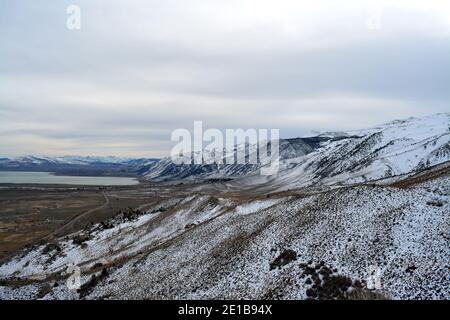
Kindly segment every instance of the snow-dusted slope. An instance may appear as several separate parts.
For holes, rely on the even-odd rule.
[[[207,179],[227,179],[245,176],[256,172],[260,169],[260,165],[254,164],[176,164],[168,157],[160,160],[159,162],[151,164],[141,169],[141,174],[145,176],[148,180],[157,181],[178,181],[184,179],[192,180]],[[327,141],[331,138],[321,138],[316,137],[312,138],[281,139],[279,144],[280,148],[279,152],[281,159],[287,159],[296,158],[307,154],[318,148],[322,141]],[[208,157],[208,151],[204,150],[204,157]],[[244,148],[244,146],[239,145],[235,148]]]
[[[328,185],[351,184],[377,180],[406,174],[424,169],[450,160],[450,114],[438,114],[432,116],[420,118],[412,118],[402,121],[396,121],[374,128],[350,132],[352,137],[330,142],[304,157],[284,163],[278,176],[273,178],[272,183],[278,184],[282,188],[305,187],[313,185]]]
[[[235,181],[239,185],[255,185],[268,183],[283,189],[316,185],[350,184],[381,179],[409,173],[424,169],[450,160],[450,114],[446,113],[419,118],[411,118],[404,120],[397,120],[377,127],[337,134],[321,135],[315,137],[280,140],[281,169],[277,176],[269,178],[259,176],[259,165],[176,165],[167,158],[150,167],[143,173],[145,177],[151,180],[166,180],[220,178],[242,178]]]
[[[341,298],[357,289],[357,280],[366,291],[374,271],[377,276],[377,293],[389,298],[400,299],[449,299],[448,245],[450,182],[448,172],[444,175],[406,189],[368,185],[362,185],[332,190],[308,196],[300,193],[281,194],[267,198],[252,199],[220,198],[201,194],[183,195],[173,193],[141,215],[129,220],[120,215],[105,224],[95,225],[65,238],[57,239],[51,244],[39,245],[18,255],[0,267],[0,299],[40,298],[49,299],[171,299],[243,299],[300,299],[320,295],[323,281],[337,279],[342,286]],[[69,274],[66,269],[73,264],[80,266],[83,286],[78,291],[69,289],[66,285]],[[322,280],[314,276],[320,268]]]

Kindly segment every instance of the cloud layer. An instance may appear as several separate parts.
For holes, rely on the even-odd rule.
[[[448,111],[450,92],[450,5],[444,0],[428,4],[424,1],[346,1],[346,5],[332,1],[307,1],[231,0],[102,1],[98,0],[50,1],[5,0],[0,11],[0,132],[0,155],[45,154],[51,155],[82,154],[137,156],[166,156],[171,148],[170,133],[177,128],[191,128],[194,120],[204,120],[204,127],[229,128],[279,128],[283,137],[304,135],[311,130],[342,130],[368,126],[398,118]],[[81,7],[81,30],[71,31],[66,28],[66,9],[71,3]]]

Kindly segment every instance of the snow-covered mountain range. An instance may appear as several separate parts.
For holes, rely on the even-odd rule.
[[[0,158],[0,165],[7,166],[7,165],[12,166],[37,165],[35,166],[52,165],[86,165],[98,163],[119,164],[124,164],[129,163],[133,161],[142,160],[142,159],[127,158],[112,156],[70,156],[52,157],[42,156],[28,155],[26,156],[10,158]]]
[[[173,163],[170,158],[165,158],[148,166],[141,167],[140,173],[150,180],[157,181],[201,180],[216,179],[233,179],[240,185],[259,185],[270,184],[282,188],[305,187],[318,184],[325,185],[348,184],[377,180],[419,171],[450,160],[450,114],[446,113],[419,118],[411,118],[404,120],[398,120],[369,129],[322,134],[312,137],[280,140],[280,156],[281,162],[280,169],[277,175],[268,177],[260,175],[261,166],[248,164],[242,165],[237,164],[229,165],[224,164],[202,165],[178,165]]]
[[[63,172],[80,172],[85,168],[106,168],[111,169],[108,174],[113,174],[119,170],[142,176],[151,182],[163,182],[234,180],[230,185],[245,186],[265,186],[283,190],[287,189],[321,185],[329,186],[372,181],[413,173],[450,160],[450,113],[444,113],[424,117],[393,121],[376,127],[360,130],[318,133],[314,136],[288,139],[280,139],[280,170],[274,176],[262,176],[260,173],[262,166],[257,164],[225,164],[224,156],[217,164],[176,164],[168,157],[161,159],[138,159],[114,157],[74,156],[53,157],[29,156],[8,159],[4,158],[0,159],[0,170],[63,170]],[[246,147],[237,145],[234,150]]]
[[[93,156],[73,156],[51,157],[30,155],[21,157],[9,158],[0,158],[0,171],[45,171],[54,172],[60,174],[74,175],[111,176],[136,176],[140,167],[141,167],[159,160],[142,158],[137,159],[127,158],[123,158],[112,156],[103,157]]]

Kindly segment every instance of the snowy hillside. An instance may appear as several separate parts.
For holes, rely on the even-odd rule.
[[[412,118],[402,121],[396,121],[374,128],[349,132],[353,138],[348,138],[337,141],[331,141],[307,156],[285,163],[278,177],[274,177],[273,182],[279,185],[285,184],[284,188],[303,187],[314,185],[334,185],[351,184],[377,180],[406,174],[419,171],[450,160],[450,114],[439,114],[421,118]]]
[[[349,299],[361,297],[400,299],[449,299],[448,246],[450,184],[448,166],[409,188],[362,185],[313,194],[287,193],[250,199],[228,195],[216,196],[202,193],[182,194],[173,189],[144,212],[135,211],[121,214],[103,223],[90,226],[75,234],[31,247],[0,266],[0,299],[224,299],[301,299],[308,298],[331,299]],[[81,287],[77,290],[67,288],[66,283],[69,276],[67,269],[73,263],[81,268]],[[371,288],[370,277],[375,270],[380,287]]]
[[[327,185],[350,184],[377,180],[415,172],[450,160],[450,114],[437,114],[432,116],[395,121],[376,127],[363,130],[355,130],[344,133],[322,134],[315,137],[282,140],[280,144],[281,166],[278,175],[268,178],[259,175],[260,165],[176,165],[167,158],[160,161],[143,173],[148,180],[167,180],[225,178],[236,178],[235,183],[240,186],[245,185],[255,186],[260,184],[271,185],[281,190],[305,187],[313,185]]]
[[[176,164],[172,162],[171,158],[167,157],[143,169],[141,172],[147,179],[154,181],[177,181],[183,179],[195,180],[202,179],[226,179],[242,177],[259,171],[262,166],[255,164],[225,164],[225,157],[220,158],[219,164]],[[324,142],[332,140],[338,140],[342,138],[317,137],[303,138],[280,139],[279,146],[280,159],[284,160],[301,157],[310,153],[319,147]],[[208,157],[217,158],[217,156],[210,156],[206,149],[203,153],[203,157]],[[234,148],[233,152],[237,153],[237,149],[243,150],[244,146],[240,145]],[[268,150],[270,150],[270,143],[268,143]],[[225,151],[224,154],[230,154]]]

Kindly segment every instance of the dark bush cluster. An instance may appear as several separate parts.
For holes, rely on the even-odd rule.
[[[297,254],[295,251],[288,249],[286,250],[285,250],[271,263],[270,264],[270,270],[277,269],[275,268],[280,268],[285,265],[297,259]]]
[[[104,267],[99,275],[93,274],[88,282],[87,282],[80,287],[77,291],[79,293],[80,299],[84,298],[92,292],[97,285],[98,284],[109,276],[109,271],[105,268]]]
[[[90,236],[85,234],[77,234],[79,235],[75,235],[72,239],[72,243],[79,246],[85,246],[88,245],[84,242],[88,242],[86,241],[90,240]]]
[[[337,270],[331,267],[325,265],[323,261],[317,264],[312,264],[312,260],[308,264],[304,263],[299,265],[303,269],[302,278],[307,278],[305,282],[309,287],[306,291],[307,299],[328,300],[364,299],[378,299],[382,296],[367,289],[365,285],[364,281],[354,280],[346,276],[337,274]]]
[[[44,254],[48,254],[55,251],[57,252],[61,252],[62,250],[60,246],[58,244],[54,243],[49,243],[43,248],[42,253]]]

